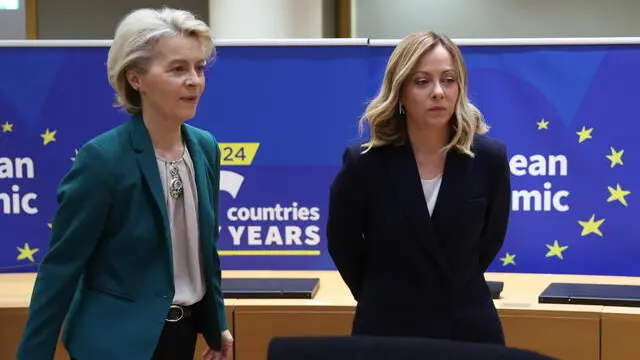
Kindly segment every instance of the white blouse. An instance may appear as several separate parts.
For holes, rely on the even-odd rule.
[[[423,191],[428,208],[429,214],[433,216],[433,210],[435,206],[441,184],[442,180],[442,174],[436,178],[428,180],[423,179],[421,180]]]
[[[193,163],[189,153],[185,146],[184,154],[182,158],[174,163],[182,180],[184,194],[176,199],[171,196],[169,187],[172,177],[170,173],[171,162],[157,157],[157,162],[163,186],[168,217],[170,225],[174,274],[175,292],[173,303],[186,306],[191,305],[199,301],[204,297],[205,289],[201,267],[198,214],[198,202],[197,189],[195,181],[195,173]]]

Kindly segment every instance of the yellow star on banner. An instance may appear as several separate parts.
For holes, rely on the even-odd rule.
[[[14,124],[10,124],[7,120],[4,124],[1,124],[3,133],[8,132],[12,132]]]
[[[613,187],[608,187],[610,194],[609,199],[608,197],[607,202],[610,202],[618,200],[619,202],[625,206],[628,206],[625,196],[629,195],[631,192],[628,190],[623,190],[619,184],[617,184],[616,189],[612,188]]]
[[[549,250],[546,254],[545,257],[549,257],[556,256],[561,259],[563,259],[563,254],[562,254],[567,248],[568,250],[568,246],[560,246],[557,240],[554,240],[554,241],[553,245],[550,245],[546,244],[546,245]]]
[[[516,255],[514,254],[506,253],[505,257],[499,259],[503,262],[502,265],[505,266],[510,265],[508,264],[516,265],[515,260]]]
[[[592,128],[586,129],[583,125],[582,130],[576,133],[579,137],[579,143],[581,143],[586,140],[592,138],[591,134],[594,128]]]
[[[610,155],[606,155],[606,158],[610,160],[611,162],[611,168],[613,168],[616,164],[623,165],[622,158],[622,156],[624,152],[624,150],[617,151],[612,147],[610,147],[611,153]]]
[[[52,229],[52,223],[50,222],[47,223],[48,228]]]
[[[43,145],[46,145],[57,140],[55,138],[57,131],[58,130],[51,131],[47,128],[45,132],[45,133],[40,135],[43,139]]]
[[[75,162],[76,158],[77,154],[78,156],[78,151],[79,150],[75,149],[74,148],[75,156],[70,158],[71,161]]]
[[[578,221],[578,223],[582,226],[583,230],[582,228],[581,236],[585,236],[592,233],[596,234],[602,237],[603,235],[599,228],[605,220],[606,219],[602,219],[595,221],[595,214],[593,214],[588,221]]]
[[[23,248],[19,247],[16,248],[19,252],[19,254],[16,259],[18,260],[22,260],[27,259],[32,262],[36,261],[35,260],[33,256],[33,255],[40,250],[38,248],[32,249],[31,249],[28,243],[25,243]]]
[[[548,126],[549,122],[544,120],[545,119],[541,119],[541,121],[536,123],[538,126],[538,130],[547,129],[548,129]]]

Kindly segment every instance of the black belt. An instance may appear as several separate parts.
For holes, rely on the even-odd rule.
[[[166,317],[166,322],[177,322],[182,319],[190,317],[194,311],[192,306],[184,306],[180,305],[172,304]]]

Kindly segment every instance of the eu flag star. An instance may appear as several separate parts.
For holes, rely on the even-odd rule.
[[[16,259],[17,260],[22,260],[27,259],[32,262],[35,262],[33,255],[40,250],[38,248],[32,249],[31,249],[28,243],[24,243],[24,247],[17,247],[19,254]]]
[[[623,150],[616,151],[616,149],[612,147],[610,147],[611,154],[610,155],[606,155],[606,158],[610,160],[611,163],[610,166],[612,168],[616,165],[623,165],[622,158],[622,156],[624,152],[624,150]]]
[[[40,135],[43,139],[43,145],[47,145],[51,142],[57,141],[56,140],[55,135],[56,137],[57,130],[51,131],[48,129],[46,129],[45,133],[44,133]]]
[[[76,158],[78,154],[78,150],[76,149],[74,149],[75,156],[70,158],[71,161],[74,162],[75,162]]]
[[[541,121],[536,123],[538,126],[538,130],[548,129],[548,127],[549,121],[545,121],[544,119],[541,119]]]
[[[0,125],[2,127],[2,131],[3,133],[8,132],[12,132],[14,124],[8,123],[10,122],[5,122],[5,123]]]
[[[610,193],[610,195],[608,199],[607,198],[607,202],[618,201],[624,206],[628,206],[627,202],[625,197],[631,193],[631,191],[627,190],[623,190],[619,184],[618,183],[615,189],[614,188],[609,186],[608,189]]]
[[[587,128],[583,126],[581,130],[580,131],[576,133],[579,137],[579,143],[581,143],[588,139],[592,139],[592,135],[591,134],[594,128],[585,129]]]
[[[506,253],[505,257],[499,259],[502,261],[502,265],[505,266],[512,264],[510,265],[516,265],[515,259],[516,255],[514,254]]]
[[[554,241],[553,245],[550,245],[546,244],[546,247],[550,250],[546,253],[545,257],[551,257],[555,256],[563,260],[563,252],[569,247],[567,246],[560,246],[558,240],[554,240]]]
[[[585,236],[592,233],[596,234],[602,237],[604,235],[603,234],[599,228],[605,220],[606,219],[595,220],[595,214],[593,214],[589,219],[588,221],[578,221],[578,222],[582,227],[582,229],[581,236]]]

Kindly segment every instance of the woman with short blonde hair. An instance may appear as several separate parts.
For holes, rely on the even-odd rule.
[[[510,175],[505,145],[485,135],[488,129],[480,112],[468,99],[467,72],[459,49],[447,36],[433,32],[410,34],[396,46],[389,59],[379,93],[369,104],[360,122],[360,130],[369,130],[370,136],[364,143],[351,146],[344,151],[342,167],[331,185],[327,226],[328,250],[338,270],[357,302],[352,333],[362,335],[423,337],[504,344],[502,327],[483,275],[500,249],[505,238],[510,210]]]
[[[50,248],[41,262],[31,302],[29,315],[17,356],[18,360],[53,359],[60,330],[64,321],[63,342],[72,359],[172,360],[193,358],[198,334],[202,334],[208,345],[204,360],[228,360],[232,358],[233,339],[228,329],[220,278],[220,261],[217,251],[219,208],[220,154],[216,139],[208,132],[186,124],[196,113],[198,103],[205,88],[205,67],[215,51],[209,26],[187,11],[164,8],[136,10],[126,16],[118,26],[107,59],[108,80],[115,92],[116,105],[131,115],[127,122],[90,140],[81,148],[69,173],[62,179],[58,192],[59,207],[53,221]]]

